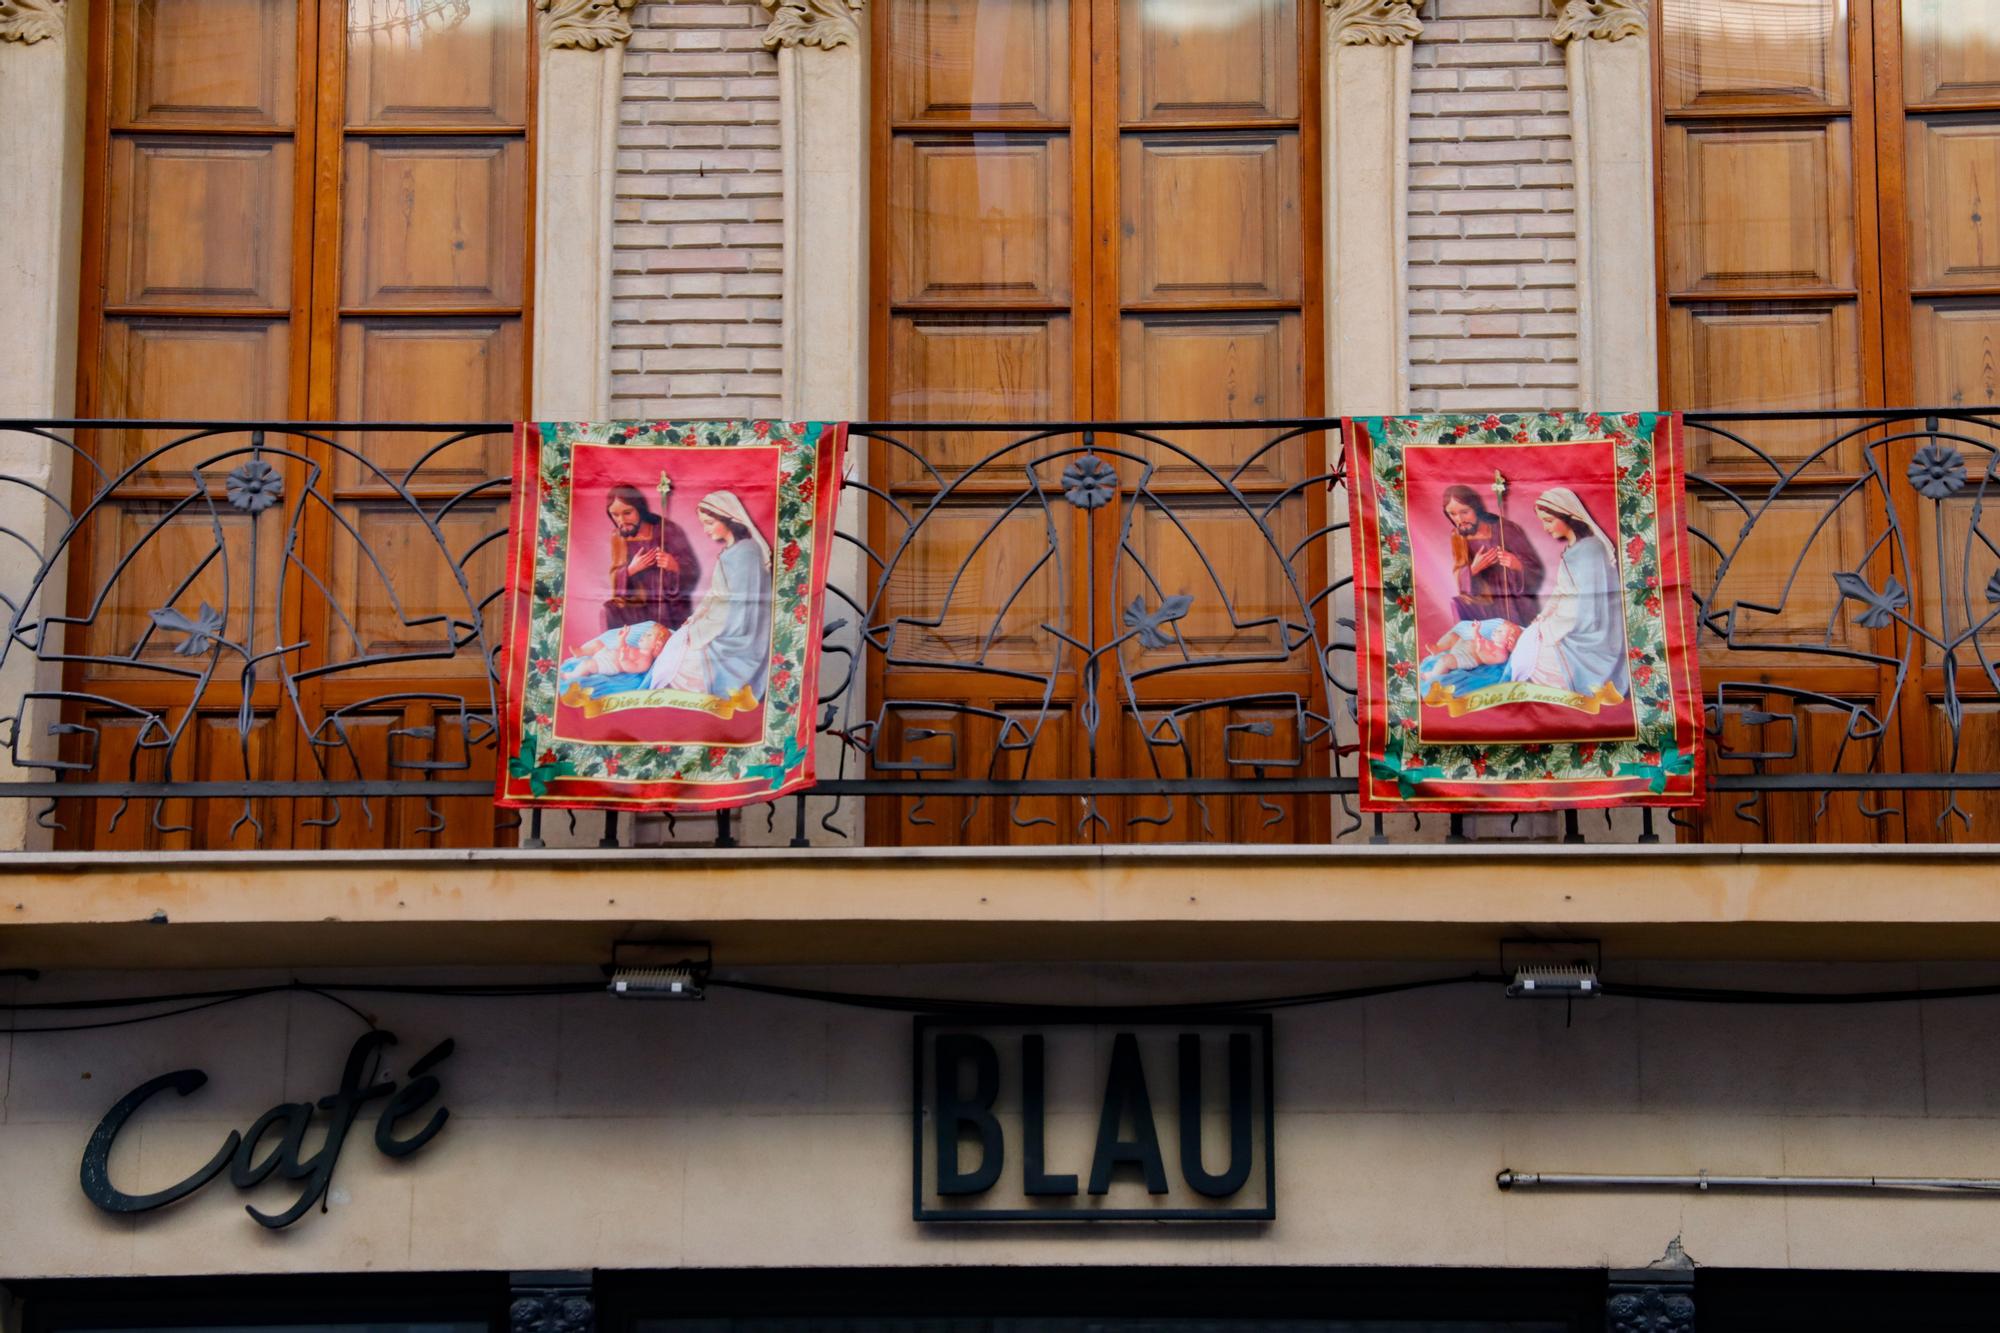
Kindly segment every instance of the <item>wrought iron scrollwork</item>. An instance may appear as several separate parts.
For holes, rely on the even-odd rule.
[[[976,818],[1062,840],[1353,835],[1355,632],[1338,422],[966,424],[858,423],[853,435],[875,465],[853,477],[836,540],[818,700],[823,782],[787,823],[832,832],[843,801],[886,800],[906,823],[959,837]],[[269,802],[287,799],[302,826],[375,820],[382,800],[414,800],[410,835],[444,832],[446,800],[491,794],[507,480],[484,461],[511,423],[371,425],[0,422],[0,536],[16,553],[0,564],[0,677],[17,693],[0,741],[15,770],[0,797],[30,797],[47,823],[60,796],[100,801],[112,822],[144,816],[159,833],[189,830],[201,802],[227,811],[232,837],[268,838]],[[2000,775],[2000,554],[1987,514],[2000,482],[2000,413],[1938,411],[1690,415],[1690,528],[1717,811],[1768,828],[1779,799],[1886,822],[1991,835]],[[233,749],[208,777],[190,781],[194,747]]]

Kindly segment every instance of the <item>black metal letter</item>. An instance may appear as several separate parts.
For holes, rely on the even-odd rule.
[[[245,1205],[251,1217],[267,1228],[279,1229],[301,1218],[326,1192],[345,1139],[363,1103],[394,1091],[394,1083],[380,1082],[363,1087],[361,1083],[365,1063],[380,1046],[396,1042],[393,1034],[375,1029],[362,1035],[350,1050],[339,1091],[319,1100],[319,1108],[332,1113],[321,1148],[309,1161],[298,1161],[294,1152],[281,1153],[280,1173],[286,1180],[303,1180],[309,1182],[299,1199],[283,1213],[271,1215]]]
[[[228,1165],[240,1142],[240,1134],[233,1130],[212,1159],[181,1182],[151,1194],[131,1195],[118,1190],[110,1181],[107,1163],[115,1138],[131,1115],[157,1092],[170,1087],[181,1097],[189,1095],[208,1082],[204,1071],[189,1069],[162,1075],[139,1086],[114,1105],[98,1125],[86,1147],[80,1173],[82,1190],[98,1207],[114,1213],[142,1212],[170,1204],[200,1189]]]
[[[1201,1126],[1201,1040],[1197,1033],[1182,1033],[1178,1040],[1179,1068],[1181,1165],[1183,1178],[1196,1191],[1209,1198],[1223,1198],[1235,1194],[1247,1180],[1251,1167],[1251,1077],[1250,1036],[1245,1033],[1232,1033],[1229,1038],[1229,1166],[1222,1175],[1210,1175],[1203,1167]]]
[[[451,1114],[447,1108],[439,1108],[422,1128],[408,1138],[395,1138],[394,1129],[398,1119],[421,1108],[437,1095],[441,1087],[439,1079],[429,1071],[451,1055],[455,1048],[455,1040],[448,1038],[414,1063],[409,1071],[412,1081],[396,1092],[380,1113],[375,1132],[375,1144],[381,1152],[393,1158],[405,1157],[423,1147],[442,1129]]]
[[[1044,1037],[1039,1034],[1029,1034],[1022,1039],[1024,1191],[1028,1196],[1074,1196],[1078,1191],[1078,1177],[1074,1174],[1050,1175],[1045,1172],[1045,1118],[1046,1106]]]
[[[989,1040],[969,1034],[940,1034],[935,1043],[936,1162],[937,1192],[942,1196],[977,1194],[990,1189],[1000,1176],[1004,1155],[1001,1129],[991,1110],[997,1098],[999,1076],[997,1052]],[[970,1173],[959,1170],[959,1140],[963,1126],[975,1127],[981,1142],[982,1156],[979,1167]],[[960,1065],[969,1059],[973,1063],[975,1088],[969,1099],[959,1096]]]
[[[280,1104],[265,1112],[248,1130],[236,1152],[231,1168],[231,1182],[239,1189],[249,1189],[267,1179],[282,1162],[295,1162],[312,1117],[313,1107],[309,1102]],[[286,1131],[278,1147],[261,1163],[253,1161],[262,1136],[280,1122],[286,1123]]]
[[[1089,1185],[1090,1195],[1107,1194],[1114,1169],[1121,1164],[1141,1165],[1149,1194],[1165,1194],[1168,1189],[1136,1036],[1126,1031],[1115,1036]],[[1129,1111],[1136,1138],[1128,1140],[1118,1138],[1118,1128]]]

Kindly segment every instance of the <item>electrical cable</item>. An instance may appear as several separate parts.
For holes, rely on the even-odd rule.
[[[711,977],[703,983],[707,986],[846,1006],[910,1013],[997,1016],[1012,1014],[1116,1014],[1121,1015],[1254,1013],[1298,1006],[1331,1003],[1429,988],[1470,983],[1504,983],[1505,976],[1477,972],[1305,994],[1247,999],[1139,1004],[1044,1004],[1014,1001],[948,1000],[906,996],[864,995]]]
[[[1465,984],[1505,984],[1505,975],[1472,972],[1342,989],[1240,999],[1138,1004],[1089,1004],[978,1000],[837,991],[718,977],[703,978],[705,987],[888,1012],[997,1019],[1006,1017],[1219,1016],[1260,1013]],[[308,982],[294,981],[249,987],[51,1001],[0,1002],[0,1014],[80,1012],[175,1005],[163,1011],[86,1023],[0,1029],[0,1036],[93,1031],[173,1018],[243,1000],[281,993],[309,993],[339,1004],[372,1028],[372,1018],[340,994],[477,999],[531,998],[607,994],[602,982],[496,983],[437,983]],[[1856,992],[1818,992],[1694,987],[1600,981],[1600,994],[1613,998],[1717,1004],[1767,1005],[1853,1005],[2000,997],[2000,984]]]

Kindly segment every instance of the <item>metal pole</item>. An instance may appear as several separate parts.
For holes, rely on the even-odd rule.
[[[1986,1178],[1850,1176],[1722,1175],[1702,1171],[1692,1174],[1639,1174],[1519,1172],[1504,1168],[1495,1179],[1502,1191],[1538,1187],[1612,1188],[1681,1188],[1702,1191],[1717,1189],[1790,1189],[2000,1193],[2000,1179]]]

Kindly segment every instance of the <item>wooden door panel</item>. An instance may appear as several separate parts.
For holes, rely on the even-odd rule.
[[[1254,778],[1258,770],[1247,761],[1270,760],[1265,776],[1272,779],[1304,772],[1304,749],[1296,711],[1250,704],[1203,708],[1190,702],[1146,708],[1142,714],[1122,709],[1129,769],[1136,775],[1167,778]],[[1128,798],[1122,805],[1130,841],[1146,843],[1286,843],[1304,840],[1311,835],[1306,799],[1183,795]]]
[[[513,316],[431,319],[354,317],[342,321],[336,384],[341,421],[480,421],[512,417],[520,404],[524,364],[521,321]],[[511,467],[508,438],[496,435],[458,445],[426,462],[415,483],[438,487],[462,487],[507,474]],[[373,466],[398,479],[440,440],[432,437],[366,431],[343,434],[342,441],[361,452]],[[342,488],[380,485],[375,473],[343,454],[335,461],[335,478]]]
[[[1069,119],[1069,5],[1051,0],[891,0],[896,41],[889,55],[890,116],[897,121],[1043,120],[1062,124]]]
[[[1852,300],[1783,303],[1709,302],[1677,303],[1669,310],[1669,402],[1687,409],[1760,411],[1774,409],[1827,410],[1860,405],[1863,384],[1858,307]],[[1823,454],[1820,449],[1846,427],[1843,423],[1810,420],[1797,422],[1724,423],[1786,469],[1812,459],[1808,472],[1853,472],[1860,466],[1860,444],[1850,442]],[[1699,429],[1689,432],[1691,467],[1695,472],[1747,471],[1767,484],[1777,478],[1754,454],[1724,437]]]
[[[1664,141],[1668,187],[1664,193],[1668,286],[1675,292],[1851,287],[1855,280],[1851,134],[1845,120],[1825,125],[1754,127],[1669,124]]]
[[[975,664],[1046,674],[1068,655],[1045,626],[1075,633],[1066,596],[1066,568],[1076,563],[1081,532],[1078,516],[1057,498],[1046,509],[1038,498],[1019,503],[954,504],[931,511],[891,571],[878,623],[889,628],[889,658],[938,669]]]
[[[454,643],[468,638],[474,605],[503,586],[504,546],[499,542],[478,543],[506,527],[503,497],[461,503],[435,520],[442,545],[420,514],[402,502],[342,502],[338,508],[342,519],[332,538],[328,585],[339,611],[316,635],[329,662],[352,662],[365,657],[412,655],[423,659],[370,668],[371,676],[482,677],[487,667],[475,650],[454,651]],[[452,564],[462,560],[469,590],[460,588]]]
[[[1270,134],[1147,134],[1126,136],[1122,145],[1123,218],[1121,299],[1129,304],[1148,301],[1298,300],[1303,276],[1298,261],[1300,168],[1296,133]]]
[[[1301,320],[1295,313],[1245,312],[1209,314],[1141,314],[1125,316],[1121,329],[1119,416],[1129,420],[1153,420],[1294,418],[1304,414],[1304,394],[1299,369],[1303,354]],[[1270,431],[1173,431],[1171,440],[1217,473],[1244,489],[1275,486],[1304,475],[1305,441],[1299,437],[1268,451]],[[1147,484],[1158,487],[1190,486],[1206,490],[1217,489],[1207,470],[1180,454],[1143,441],[1124,441],[1119,445],[1145,457],[1155,469]]]
[[[1914,517],[1909,536],[1926,556],[1918,584],[1917,621],[1948,640],[1968,631],[1995,610],[1995,601],[1988,598],[1988,588],[2000,589],[1993,581],[2000,573],[2000,516],[1991,512],[2000,487],[1980,484],[1979,469],[1987,455],[1981,450],[1965,449],[1971,477],[1969,486],[1945,504],[1924,503],[1905,511]],[[1990,688],[1978,663],[1979,651],[1969,644],[1956,653],[1964,674],[1957,687],[1961,693],[1981,693]],[[1978,637],[1987,658],[2000,661],[2000,624],[1989,625]],[[1925,642],[1921,651],[1926,665],[1940,665],[1946,655],[1935,645]]]
[[[346,305],[385,308],[518,305],[521,299],[525,148],[521,139],[426,138],[349,139],[345,150],[341,297]]]
[[[467,744],[467,719],[451,700],[418,698],[403,708],[376,708],[345,712],[328,722],[315,747],[328,780],[350,780],[359,775],[389,775],[400,781],[475,781],[492,778],[493,746],[484,742],[486,723],[472,719],[479,736]],[[512,824],[512,817],[484,797],[370,798],[341,797],[312,803],[312,818],[332,822],[314,834],[323,846],[338,849],[456,847],[492,845],[498,823]]]
[[[917,703],[888,709],[878,747],[876,773],[910,776],[894,767],[904,763],[949,765],[924,776],[1006,780],[1063,778],[1074,775],[1074,718],[1066,706],[1044,712],[1037,701],[982,696],[948,701],[960,707]],[[1009,799],[989,797],[878,798],[871,803],[872,837],[912,846],[996,845],[1060,845],[1083,840],[1077,829],[1082,804],[1077,797],[1034,796]]]
[[[1914,841],[1989,844],[2000,839],[2000,792],[1965,790],[1949,796],[1935,792],[1913,793],[1908,798],[1909,837]],[[1966,773],[2000,771],[2000,703],[1980,701],[1965,703],[1955,745],[1952,727],[1944,709],[1932,699],[1923,718],[1932,752],[1939,757],[1938,770]],[[1963,817],[1948,813],[1953,800]]]
[[[1913,359],[1917,401],[1927,404],[1974,408],[2000,402],[2000,301],[1987,298],[1974,300],[1916,302],[1913,311]]]
[[[1876,722],[1858,721],[1844,710],[1782,696],[1764,698],[1732,692],[1723,717],[1718,774],[1766,773],[1864,771],[1880,763],[1873,751],[1881,741],[1854,734],[1879,724],[1879,707],[1871,697],[1853,698],[1856,708],[1873,709]],[[1706,804],[1702,835],[1713,842],[1870,843],[1902,840],[1904,823],[1900,814],[1870,819],[1854,794],[1811,792],[1763,793],[1712,792]],[[1893,792],[1860,796],[1867,809],[1878,809],[1903,804]],[[1774,715],[1774,720],[1759,722],[1745,714],[1758,712]],[[1751,760],[1753,754],[1793,756]]]
[[[1848,102],[1849,60],[1845,29],[1847,0],[1667,0],[1663,7],[1663,102],[1669,110],[1781,105],[1840,106]]]
[[[1909,193],[1911,286],[1922,288],[2000,286],[2000,199],[2000,122],[1989,120],[1912,120],[1907,125],[1907,174]]]
[[[350,126],[369,128],[406,125],[467,127],[516,126],[526,121],[527,53],[525,6],[511,0],[429,0],[413,15],[411,6],[379,0],[354,0],[347,26],[347,115]]]
[[[898,239],[891,277],[891,298],[899,303],[993,301],[1067,304],[1071,295],[1070,145],[1066,135],[1006,135],[969,139],[957,136],[904,136],[895,140],[893,172],[908,183],[906,197],[892,202],[890,224]]]
[[[265,649],[277,644],[276,589],[282,547],[280,522],[258,522],[255,580],[258,586],[255,602],[251,595],[252,520],[217,496],[212,506],[197,501],[169,517],[172,505],[133,500],[108,506],[89,520],[90,588],[104,599],[92,625],[72,632],[71,642],[92,655],[126,657],[137,651],[139,662],[200,670],[209,650],[192,657],[175,651],[189,642],[189,635],[155,628],[152,611],[169,606],[191,621],[199,621],[203,604],[226,615],[222,636],[240,645],[253,634]],[[84,674],[91,681],[163,679],[158,672],[142,668],[91,663]],[[225,655],[225,667],[238,659]]]
[[[1994,11],[1990,0],[1902,0],[1904,95],[1911,104],[2000,101],[2000,42],[1993,33]]]
[[[1304,613],[1286,575],[1285,555],[1300,544],[1306,530],[1305,502],[1296,497],[1263,516],[1276,541],[1276,549],[1257,532],[1252,515],[1231,500],[1188,497],[1157,503],[1138,501],[1132,519],[1131,556],[1121,562],[1115,604],[1123,616],[1136,596],[1146,611],[1156,611],[1165,596],[1191,597],[1186,616],[1160,628],[1168,643],[1155,649],[1133,638],[1120,651],[1129,671],[1165,667],[1196,659],[1240,659],[1201,668],[1205,679],[1233,669],[1266,672],[1290,669],[1300,672],[1302,688],[1313,667],[1311,649],[1294,654],[1289,647]]]
[[[272,716],[261,712],[251,715],[247,733],[240,733],[237,714],[205,712],[187,720],[170,767],[166,759],[166,734],[119,714],[94,714],[87,719],[98,747],[97,771],[108,781],[269,781],[280,775]],[[66,803],[59,817],[93,850],[149,851],[200,848],[250,849],[286,839],[290,802],[261,796],[253,798],[166,799],[102,800]]]
[[[1250,0],[1246,3],[1191,5],[1184,0],[1136,0],[1120,7],[1121,35],[1120,117],[1126,122],[1159,122],[1188,119],[1296,119],[1298,112],[1295,0]]]
[[[290,127],[295,123],[296,7],[278,0],[112,0],[111,121],[116,126],[190,123]]]
[[[1835,572],[1864,569],[1869,533],[1863,498],[1851,498],[1828,518],[1837,491],[1816,495],[1800,487],[1769,504],[1744,534],[1745,517],[1735,505],[1700,491],[1689,495],[1689,522],[1719,544],[1731,563],[1719,586],[1715,581],[1721,558],[1703,542],[1691,543],[1694,588],[1711,597],[1710,613],[1719,617],[1736,608],[1735,635],[1739,648],[1734,652],[1715,639],[1704,635],[1703,662],[1718,669],[1738,671],[1761,663],[1801,665],[1796,646],[1828,646],[1848,652],[1869,652],[1871,635],[1853,620],[1853,603],[1843,603],[1833,577]],[[1826,666],[1864,665],[1850,660],[1827,658]],[[1770,651],[1753,651],[1760,644]]]
[[[105,301],[110,305],[262,307],[283,310],[290,306],[292,235],[293,150],[289,141],[150,136],[144,139],[118,138],[110,145],[109,188],[113,201],[106,244]]]
[[[289,324],[281,320],[140,318],[112,317],[103,321],[97,374],[98,412],[105,417],[227,421],[283,418],[286,414],[290,349]],[[246,443],[241,435],[190,443],[161,456],[127,483],[163,485],[185,494],[191,469],[216,452]],[[94,431],[94,458],[113,474],[188,432],[171,430]]]
[[[891,318],[889,331],[888,412],[903,420],[1030,422],[1068,417],[1073,401],[1072,321],[1068,317],[1037,314],[911,314]],[[922,447],[923,463],[891,448],[881,451],[892,482],[929,480],[926,463],[948,478],[1006,442],[1004,434],[932,432],[911,438]]]

